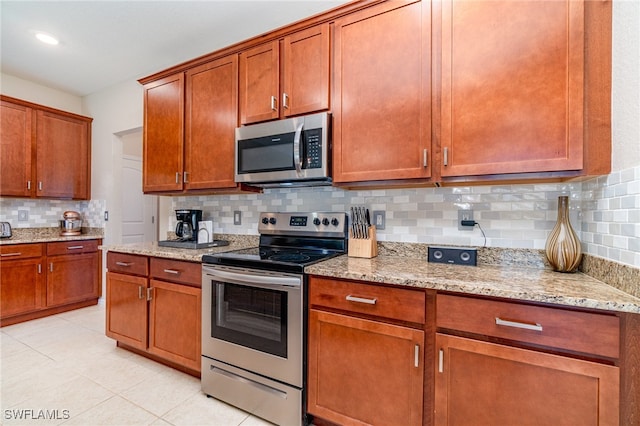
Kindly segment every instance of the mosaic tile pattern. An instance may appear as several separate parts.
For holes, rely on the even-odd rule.
[[[104,228],[104,212],[106,204],[104,200],[77,201],[69,200],[45,200],[13,198],[0,198],[0,221],[7,221],[11,223],[12,228],[37,228],[58,227],[60,221],[65,211],[71,210],[80,212],[83,220],[83,227],[100,228]],[[26,211],[28,215],[28,220],[19,222],[18,217],[20,211]]]

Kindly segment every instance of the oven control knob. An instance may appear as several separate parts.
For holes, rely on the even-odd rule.
[[[319,226],[321,224],[321,220],[317,217],[313,219],[313,224],[317,226]]]
[[[267,217],[263,217],[261,221],[263,223],[261,224],[267,225],[269,223],[269,219]]]
[[[275,225],[276,223],[276,219],[275,217],[271,217],[269,220],[269,222],[271,225]]]
[[[322,224],[326,226],[330,225],[328,224],[330,223],[328,218],[324,218],[323,220],[322,218]]]
[[[339,224],[339,222],[337,218],[332,218],[331,220],[331,224],[334,226],[338,226]]]

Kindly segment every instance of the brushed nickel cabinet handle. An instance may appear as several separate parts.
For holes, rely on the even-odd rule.
[[[419,354],[420,348],[418,344],[416,344],[414,350],[414,365],[417,369],[419,366]]]
[[[144,297],[143,290],[143,286],[138,286],[138,291],[139,289],[138,295],[139,299],[143,299]]]
[[[75,250],[82,249],[85,247],[81,245],[77,245],[79,246],[71,246],[67,247],[67,250]]]
[[[439,352],[438,367],[438,371],[439,373],[443,373],[444,359],[444,353],[443,349],[440,349]]]
[[[278,110],[277,109],[277,98],[275,96],[271,96],[271,109],[274,111]]]
[[[282,104],[283,108],[287,109],[289,108],[288,101],[289,96],[285,93],[283,93],[283,95]]]
[[[188,179],[188,172],[184,171],[186,172],[183,172],[183,183],[187,183],[189,182]]]
[[[425,149],[423,151],[423,166],[425,169],[428,165],[428,151],[429,150]]]
[[[153,288],[151,287],[149,288],[147,288],[147,301],[151,301],[153,297]]]
[[[38,184],[38,188],[41,192],[43,188],[43,186],[42,181],[41,180]]]
[[[444,166],[448,166],[448,149],[449,148],[445,147],[443,153],[443,162]]]
[[[42,264],[38,264],[38,274],[41,274],[42,272]]]
[[[30,190],[31,190],[31,181],[29,181],[31,180],[27,181],[27,189]]]
[[[13,252],[11,253],[6,253],[0,254],[0,257],[8,257],[19,256],[23,254],[20,252]]]
[[[177,270],[167,269],[162,270],[166,273],[171,274],[177,275],[180,274],[180,271]]]
[[[133,263],[120,262],[116,262],[117,267],[118,266],[125,267],[130,267]]]
[[[377,303],[377,298],[369,299],[371,298],[363,298],[355,296],[350,295],[346,295],[346,300],[352,302],[374,305]]]
[[[495,319],[495,324],[498,325],[517,328],[543,332],[543,328],[541,324],[537,323],[530,323],[508,320],[497,317]]]
[[[51,273],[52,272],[54,271],[54,267],[52,262],[51,261],[49,269]]]
[[[180,183],[180,172],[176,172],[175,183],[178,184]]]

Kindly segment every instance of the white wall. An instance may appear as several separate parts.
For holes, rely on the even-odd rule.
[[[43,105],[78,114],[84,115],[82,111],[82,98],[71,94],[54,89],[7,74],[0,74],[0,92],[5,95]]]
[[[640,165],[640,1],[636,0],[632,1],[616,0],[613,4],[612,79],[612,171],[618,171]]]

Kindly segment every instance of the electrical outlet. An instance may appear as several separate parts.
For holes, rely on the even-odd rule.
[[[234,225],[241,225],[241,211],[234,211]]]
[[[469,209],[467,210],[461,209],[459,210],[458,211],[458,229],[461,230],[470,231],[474,229],[474,226],[468,226],[462,225],[462,221],[473,220],[474,220],[473,210]]]
[[[372,216],[373,221],[372,225],[373,225],[379,230],[384,230],[385,228],[385,211],[373,211],[373,218]]]
[[[27,210],[18,210],[18,221],[28,221],[29,219],[29,211]]]

